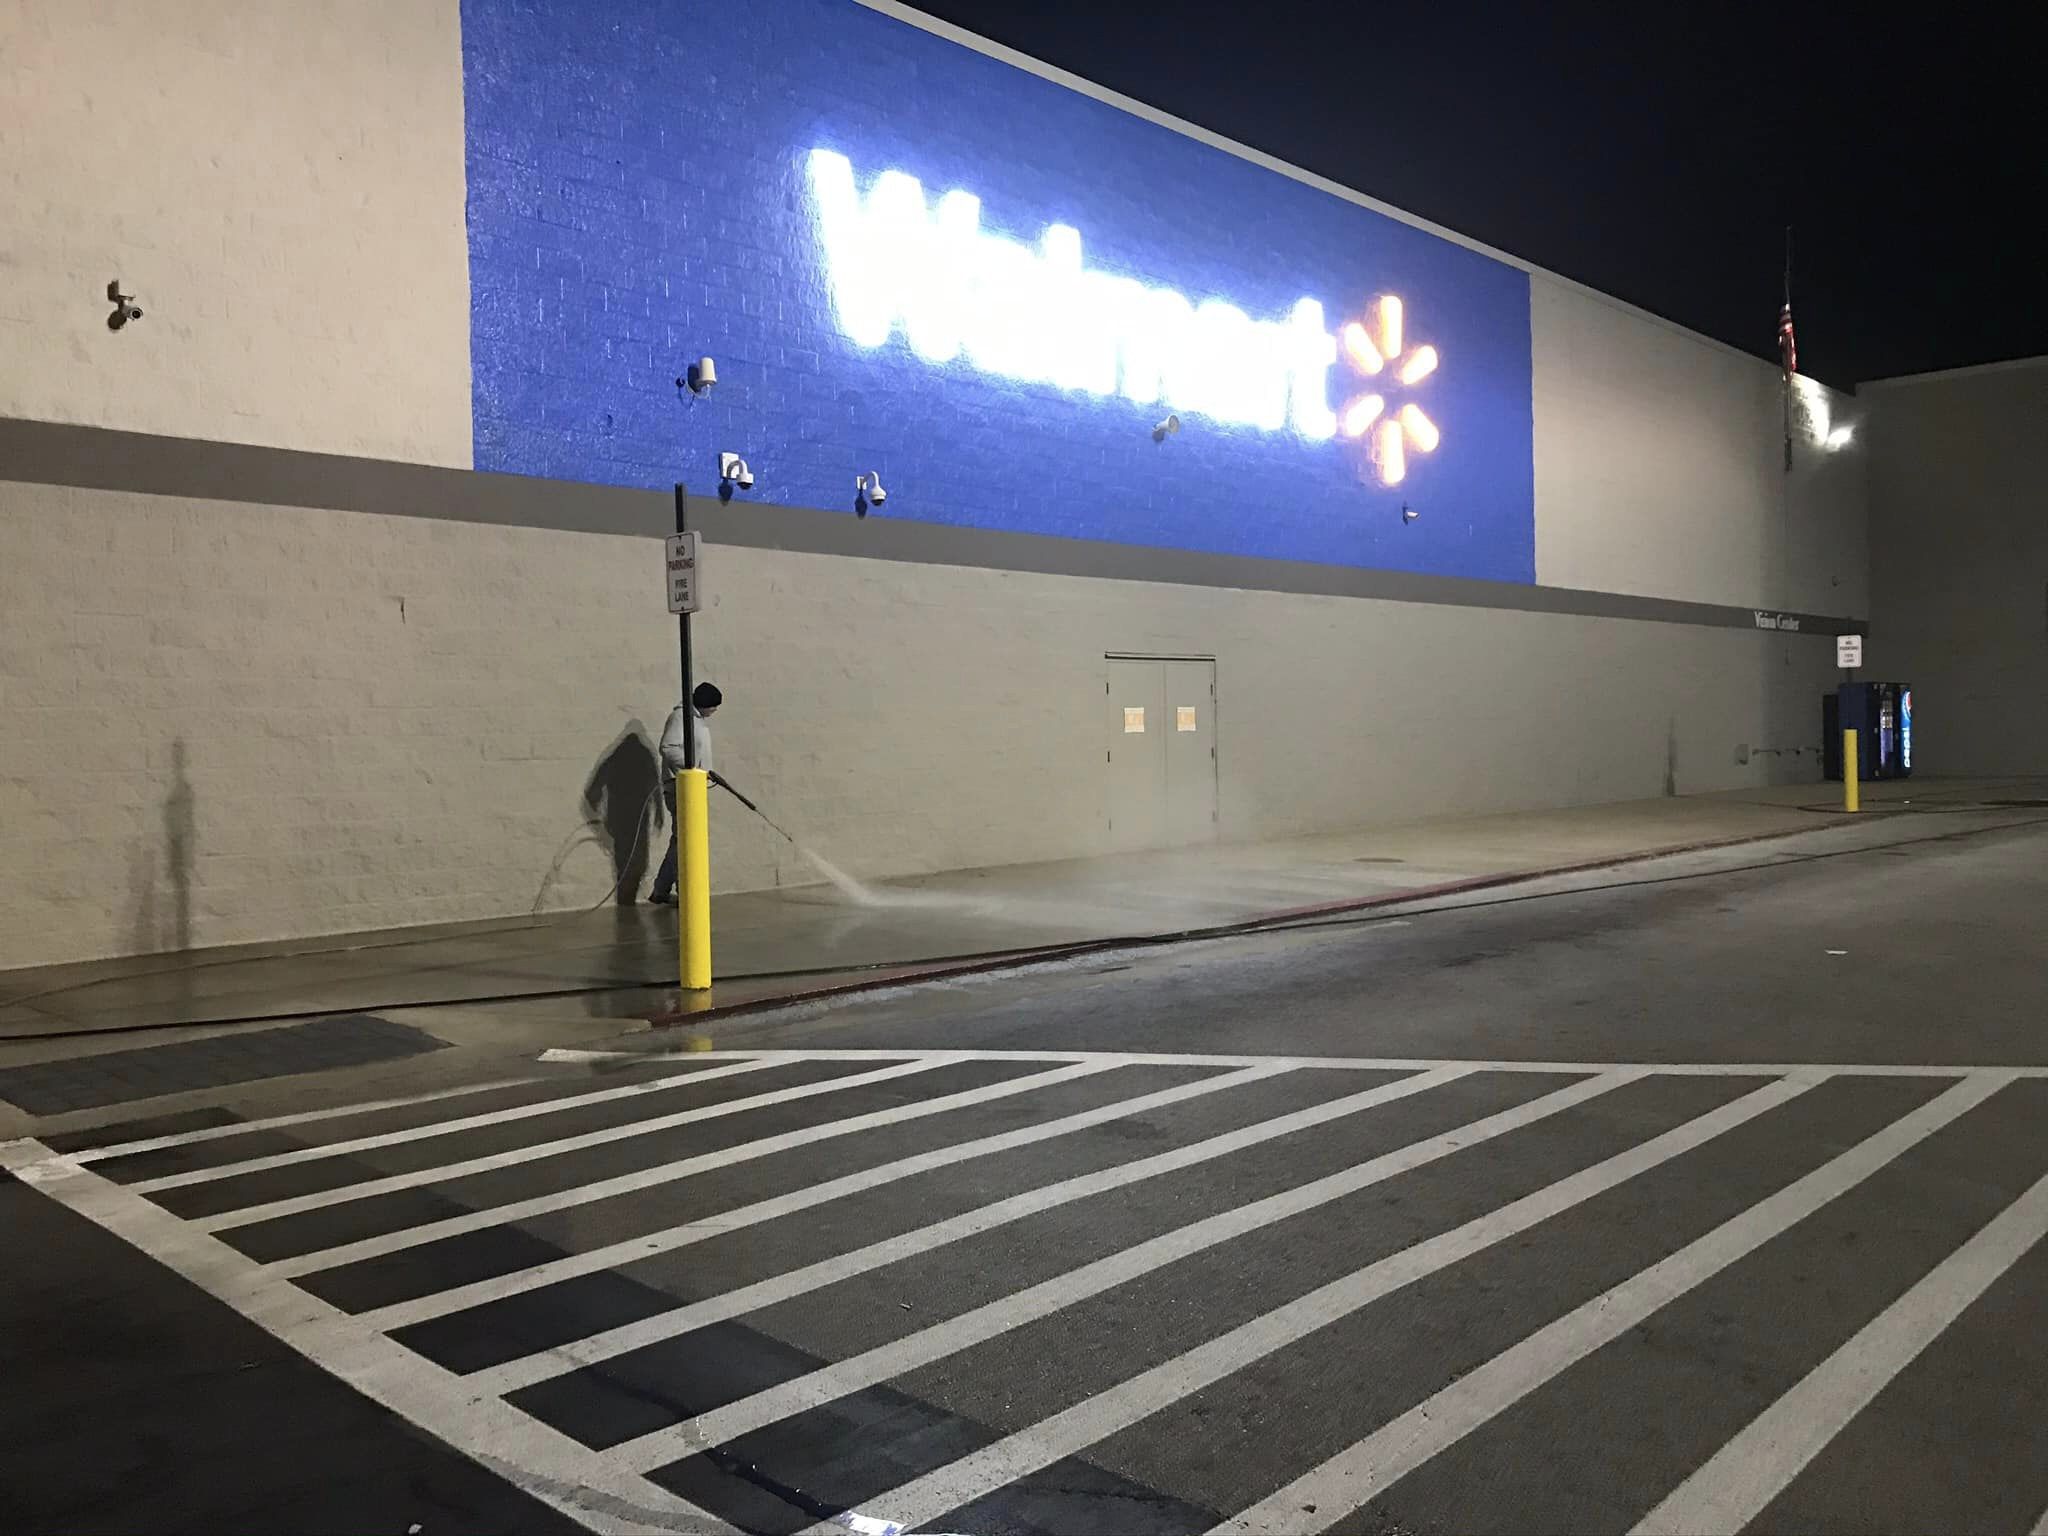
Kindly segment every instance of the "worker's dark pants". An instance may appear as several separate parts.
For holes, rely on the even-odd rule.
[[[671,835],[667,850],[660,864],[650,891],[650,899],[659,901],[674,889],[678,876],[678,856],[677,831],[674,819],[675,795],[675,782],[668,779],[661,785],[671,824]]]

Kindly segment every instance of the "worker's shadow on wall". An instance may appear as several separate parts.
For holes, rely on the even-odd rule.
[[[161,839],[138,839],[129,860],[130,952],[140,954],[186,951],[194,945],[193,888],[197,830],[196,797],[188,773],[186,744],[181,737],[172,744],[171,780],[160,807]]]
[[[639,887],[656,852],[653,846],[662,824],[659,760],[643,723],[635,717],[603,753],[586,782],[582,798],[586,823],[608,852],[620,905],[637,902]]]

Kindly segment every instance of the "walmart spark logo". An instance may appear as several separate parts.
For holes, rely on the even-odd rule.
[[[1372,327],[1356,320],[1345,324],[1340,333],[1343,354],[1350,367],[1367,383],[1363,391],[1352,396],[1337,415],[1340,435],[1355,440],[1371,436],[1369,456],[1383,485],[1394,486],[1406,479],[1408,452],[1433,453],[1442,438],[1438,428],[1415,400],[1405,400],[1390,409],[1388,398],[1374,382],[1388,376],[1405,391],[1435,373],[1440,359],[1434,346],[1425,345],[1404,351],[1404,307],[1401,298],[1385,294],[1376,301]]]

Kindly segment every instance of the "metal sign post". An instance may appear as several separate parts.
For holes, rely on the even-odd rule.
[[[1842,733],[1843,740],[1844,810],[1856,813],[1860,808],[1859,736],[1854,729],[1845,729]],[[1863,661],[1863,636],[1859,634],[1843,634],[1836,637],[1838,667],[1842,668],[1845,675],[1844,690]]]
[[[703,991],[711,986],[707,776],[697,762],[691,618],[702,602],[699,537],[686,528],[687,492],[682,482],[674,485],[675,534],[665,542],[669,608],[678,617],[685,768],[676,776],[674,813],[678,859],[679,982],[685,991]]]

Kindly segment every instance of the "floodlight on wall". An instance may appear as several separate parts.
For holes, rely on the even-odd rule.
[[[1177,414],[1169,414],[1155,425],[1151,432],[1154,442],[1162,442],[1167,438],[1177,434],[1181,429],[1181,420]]]
[[[701,396],[709,392],[718,382],[715,361],[712,357],[705,356],[688,366],[685,376],[677,382],[687,388],[693,396]]]
[[[731,488],[750,491],[756,480],[749,465],[738,453],[721,452],[719,456],[719,472],[722,487],[729,493]]]
[[[1833,400],[1826,388],[1806,375],[1796,373],[1792,379],[1797,414],[1812,442],[1827,452],[1837,452],[1851,445],[1855,436],[1855,423],[1836,419]]]

